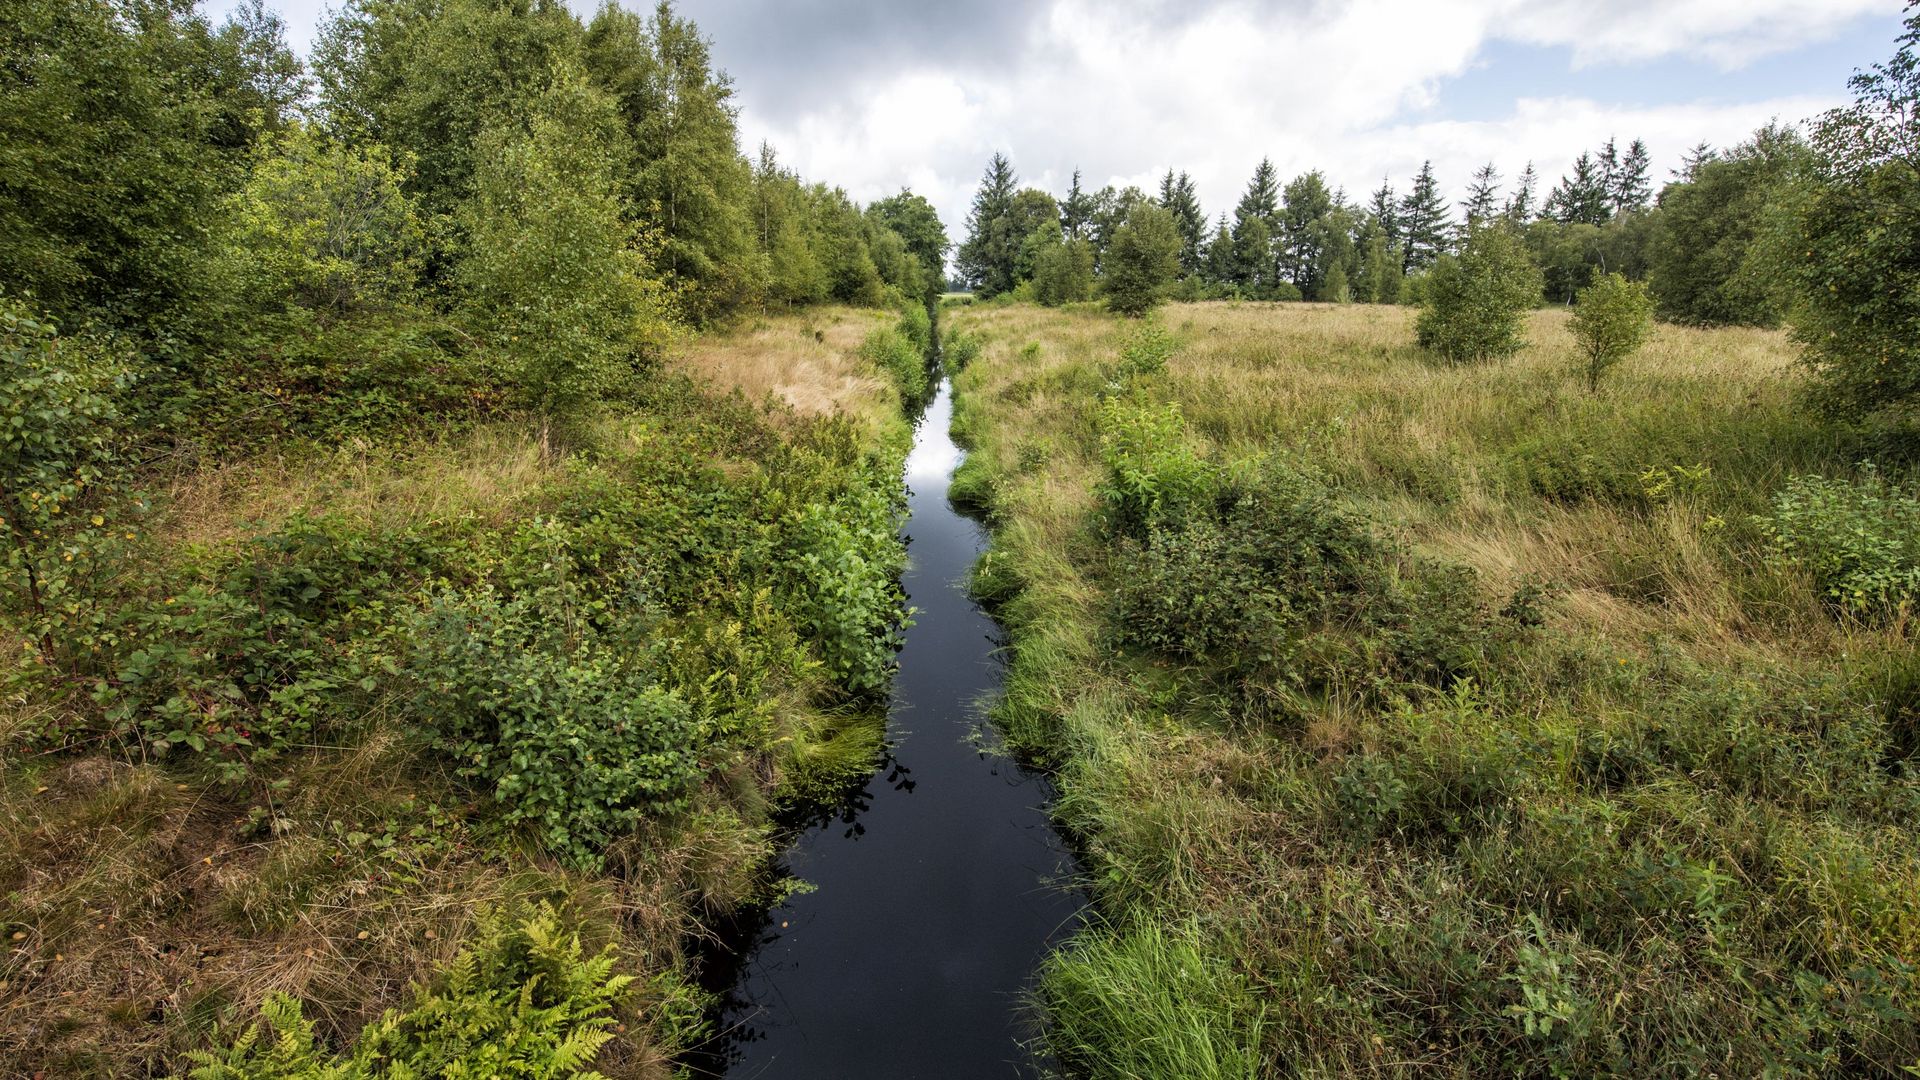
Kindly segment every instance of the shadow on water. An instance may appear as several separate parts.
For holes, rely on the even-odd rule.
[[[1042,1066],[1022,1046],[1033,1034],[1023,999],[1046,949],[1076,928],[1083,897],[1065,886],[1077,871],[1070,852],[1047,820],[1047,781],[969,739],[982,721],[978,703],[1002,682],[995,625],[962,591],[967,571],[987,542],[982,528],[950,507],[946,487],[962,453],[949,437],[950,389],[943,385],[921,419],[908,465],[910,562],[904,585],[918,614],[903,647],[890,710],[888,755],[857,796],[806,824],[787,857],[787,868],[816,889],[746,917],[706,959],[708,987],[726,992],[715,1039],[688,1063],[696,1075],[776,1080],[1038,1076]]]

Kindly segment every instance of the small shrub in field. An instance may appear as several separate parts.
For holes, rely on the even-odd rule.
[[[504,601],[489,590],[439,600],[414,632],[420,643],[411,670],[424,698],[421,711],[439,746],[465,778],[482,783],[502,809],[505,822],[532,825],[550,849],[581,866],[596,866],[604,845],[649,815],[677,811],[702,773],[701,755],[709,740],[684,698],[660,686],[645,654],[625,642],[599,640],[582,622],[578,595],[563,584]]]
[[[1454,364],[1504,358],[1518,352],[1525,344],[1522,330],[1526,314],[1537,303],[1543,288],[1541,276],[1521,239],[1512,230],[1498,225],[1473,228],[1458,255],[1443,257],[1425,279],[1423,307],[1416,324],[1419,345]]]
[[[1102,402],[1099,423],[1101,453],[1108,475],[1099,493],[1115,526],[1122,531],[1140,532],[1153,523],[1180,518],[1212,498],[1217,472],[1187,442],[1184,419],[1176,403],[1158,406],[1140,400],[1115,398]]]
[[[1601,377],[1607,370],[1639,349],[1651,331],[1653,301],[1644,284],[1629,281],[1617,272],[1605,276],[1579,294],[1569,327],[1586,359],[1585,374],[1590,391],[1597,391]]]
[[[974,334],[955,328],[949,328],[943,337],[941,352],[942,363],[947,372],[953,375],[963,371],[977,359],[982,347],[980,339]]]
[[[1810,573],[1826,597],[1851,612],[1866,614],[1910,608],[1920,597],[1920,498],[1897,488],[1870,468],[1864,478],[1856,482],[1812,476],[1796,477],[1775,497],[1772,512],[1755,520],[1761,531],[1769,538],[1775,556]]]
[[[614,1008],[628,996],[633,977],[613,973],[616,959],[612,947],[592,958],[585,956],[578,935],[564,931],[553,909],[544,906],[522,921],[511,921],[497,914],[482,921],[477,938],[431,986],[417,988],[411,1008],[393,1010],[362,1032],[351,1054],[337,1058],[320,1043],[298,1000],[282,994],[270,995],[262,1006],[262,1023],[242,1030],[221,1053],[191,1052],[189,1080],[371,1080],[375,1077],[531,1076],[595,1080],[601,1076],[589,1067],[613,1034]]]
[[[1178,342],[1157,319],[1150,319],[1143,322],[1139,329],[1129,336],[1122,349],[1118,370],[1120,381],[1125,381],[1137,377],[1150,377],[1164,373],[1167,362],[1178,350]]]
[[[870,334],[861,347],[861,357],[889,377],[900,397],[904,406],[911,409],[926,401],[931,393],[931,381],[928,373],[926,355],[912,338],[895,327],[883,327]]]

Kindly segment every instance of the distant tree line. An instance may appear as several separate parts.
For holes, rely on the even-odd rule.
[[[1416,299],[1425,276],[1441,258],[1456,253],[1471,227],[1497,224],[1517,230],[1542,273],[1543,301],[1563,303],[1605,273],[1619,272],[1631,280],[1661,279],[1662,313],[1677,320],[1765,325],[1780,321],[1780,305],[1742,283],[1754,275],[1743,265],[1774,189],[1807,161],[1807,143],[1791,129],[1770,126],[1725,154],[1699,145],[1655,199],[1649,147],[1637,138],[1622,149],[1615,140],[1577,158],[1556,186],[1545,193],[1531,164],[1508,186],[1490,162],[1475,172],[1460,204],[1449,205],[1429,161],[1399,193],[1388,179],[1363,200],[1355,200],[1315,169],[1284,183],[1270,160],[1260,161],[1233,210],[1208,222],[1189,174],[1169,170],[1153,195],[1134,187],[1085,192],[1077,171],[1064,199],[1019,184],[1010,161],[996,154],[976,195],[957,265],[961,283],[987,298],[1028,286],[1031,298],[1047,304],[1090,298],[1108,269],[1108,255],[1127,222],[1143,210],[1167,213],[1176,235],[1176,264],[1165,291],[1175,297],[1385,303]]]
[[[1448,204],[1429,161],[1399,193],[1389,180],[1358,201],[1314,169],[1283,183],[1270,160],[1261,160],[1232,211],[1208,220],[1189,175],[1169,169],[1155,193],[1109,186],[1088,194],[1077,171],[1063,198],[1020,184],[1010,160],[995,154],[975,196],[956,263],[959,283],[987,299],[1004,294],[1052,305],[1104,297],[1115,311],[1138,315],[1163,299],[1418,303],[1442,289],[1454,310],[1484,303],[1493,289],[1500,303],[1569,304],[1597,285],[1627,325],[1643,301],[1664,321],[1696,325],[1791,326],[1819,371],[1826,402],[1844,410],[1910,415],[1920,396],[1920,109],[1920,4],[1911,3],[1894,58],[1851,79],[1855,102],[1796,128],[1771,122],[1731,149],[1696,144],[1657,192],[1646,142],[1612,140],[1578,157],[1549,191],[1531,163],[1508,185],[1491,163],[1475,171],[1459,205]],[[1452,326],[1431,318],[1422,334],[1454,341],[1461,356],[1494,355],[1511,348],[1513,326]],[[1610,328],[1591,337],[1592,379],[1617,353]]]

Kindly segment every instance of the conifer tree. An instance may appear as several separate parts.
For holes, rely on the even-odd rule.
[[[1468,199],[1464,206],[1467,228],[1491,219],[1500,211],[1500,177],[1491,161],[1476,170],[1468,189]]]
[[[1652,193],[1649,177],[1650,155],[1644,140],[1634,139],[1615,172],[1613,186],[1610,193],[1613,211],[1616,215],[1639,212],[1647,209]]]
[[[1610,216],[1611,200],[1602,164],[1590,153],[1582,153],[1574,162],[1573,172],[1565,177],[1548,197],[1544,207],[1545,214],[1562,224],[1585,224],[1598,226],[1606,223]]]
[[[1718,154],[1709,142],[1703,140],[1692,147],[1683,155],[1681,167],[1670,172],[1675,179],[1685,182],[1689,182],[1695,179],[1704,165],[1716,159]]]
[[[1093,199],[1082,190],[1081,171],[1077,168],[1073,171],[1070,189],[1065,199],[1060,203],[1062,232],[1068,239],[1085,239],[1090,237],[1092,217],[1095,209]]]
[[[1233,238],[1225,212],[1219,216],[1214,232],[1206,247],[1203,262],[1202,276],[1211,285],[1223,288],[1235,285],[1236,258]]]
[[[1235,210],[1236,225],[1242,224],[1251,219],[1258,219],[1267,225],[1270,232],[1278,212],[1279,189],[1276,170],[1269,159],[1263,158],[1256,170]]]
[[[1514,193],[1505,204],[1504,215],[1510,224],[1525,225],[1535,215],[1538,184],[1538,175],[1533,163],[1529,161],[1519,178]]]
[[[1015,260],[1022,237],[1013,235],[1011,217],[1018,179],[1009,160],[996,151],[984,174],[967,221],[968,237],[958,252],[957,268],[962,280],[987,299],[1014,288]]]
[[[1377,223],[1389,247],[1397,246],[1403,239],[1397,196],[1388,179],[1383,177],[1382,186],[1372,194],[1368,210],[1373,221]]]
[[[1158,203],[1172,215],[1182,238],[1180,261],[1182,276],[1189,276],[1199,272],[1206,233],[1206,220],[1198,199],[1196,186],[1189,174],[1183,172],[1176,175],[1170,168],[1162,181]]]
[[[1448,250],[1449,226],[1449,211],[1440,194],[1430,161],[1426,161],[1414,180],[1412,188],[1400,205],[1401,224],[1405,254],[1405,266],[1410,271],[1430,267]]]

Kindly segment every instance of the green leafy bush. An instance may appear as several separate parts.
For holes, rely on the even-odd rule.
[[[228,200],[221,254],[232,291],[250,312],[278,312],[290,306],[334,318],[406,300],[414,290],[426,248],[425,228],[414,200],[403,190],[409,176],[379,145],[353,146],[330,140],[307,126],[297,124],[283,135],[262,140],[245,185]]]
[[[438,599],[413,630],[419,644],[409,664],[423,699],[418,713],[462,776],[485,784],[507,823],[532,824],[549,848],[582,866],[596,866],[604,846],[644,818],[680,810],[701,774],[709,737],[681,695],[660,685],[653,657],[626,634],[598,634],[582,622],[581,596],[575,587],[563,582],[504,600],[488,587]]]
[[[978,358],[983,345],[978,335],[950,326],[943,336],[941,351],[942,365],[950,375],[956,375],[963,371]]]
[[[860,348],[862,358],[890,379],[901,399],[903,406],[910,410],[925,402],[931,395],[932,387],[926,356],[913,338],[897,327],[883,327],[871,333]]]
[[[1586,358],[1585,373],[1590,391],[1597,391],[1601,377],[1607,370],[1639,349],[1652,328],[1653,302],[1644,283],[1630,282],[1619,273],[1604,276],[1580,293],[1569,327]]]
[[[43,664],[58,665],[77,643],[64,634],[68,623],[88,602],[92,578],[108,570],[128,526],[127,507],[108,497],[119,468],[119,398],[131,380],[131,364],[103,344],[60,337],[54,326],[17,301],[0,299],[0,411],[0,544],[4,544],[4,602],[21,621]]]
[[[1794,477],[1774,499],[1772,513],[1755,519],[1778,559],[1809,572],[1828,600],[1856,614],[1880,614],[1911,608],[1920,597],[1920,498],[1901,490],[1868,466],[1861,480],[1851,481],[1810,476]]]
[[[1175,402],[1158,407],[1140,398],[1113,397],[1102,402],[1098,419],[1101,453],[1108,474],[1098,491],[1113,525],[1121,531],[1142,534],[1150,525],[1179,518],[1212,499],[1217,475],[1215,467],[1199,456],[1186,439],[1184,418]]]
[[[1543,288],[1541,275],[1521,239],[1509,228],[1495,225],[1472,228],[1458,255],[1442,257],[1424,280],[1422,308],[1416,324],[1419,345],[1452,363],[1479,362],[1511,356],[1524,346],[1523,326],[1526,314],[1537,304]]]
[[[904,517],[898,491],[888,476],[877,473],[830,500],[801,507],[785,540],[796,610],[820,649],[828,669],[844,689],[857,693],[880,692],[888,685],[907,622],[898,576],[904,567],[897,534]]]
[[[563,1077],[572,1080],[605,1080],[590,1068],[602,1047],[613,1037],[614,1009],[628,996],[634,977],[614,973],[616,956],[612,947],[591,958],[585,955],[578,935],[565,931],[551,907],[544,906],[520,921],[496,913],[481,922],[475,940],[432,986],[418,987],[411,1007],[390,1012],[362,1032],[351,1054],[335,1058],[319,1041],[298,1000],[276,993],[262,1004],[262,1023],[244,1028],[222,1052],[191,1052],[188,1080],[356,1080],[449,1077]]]

